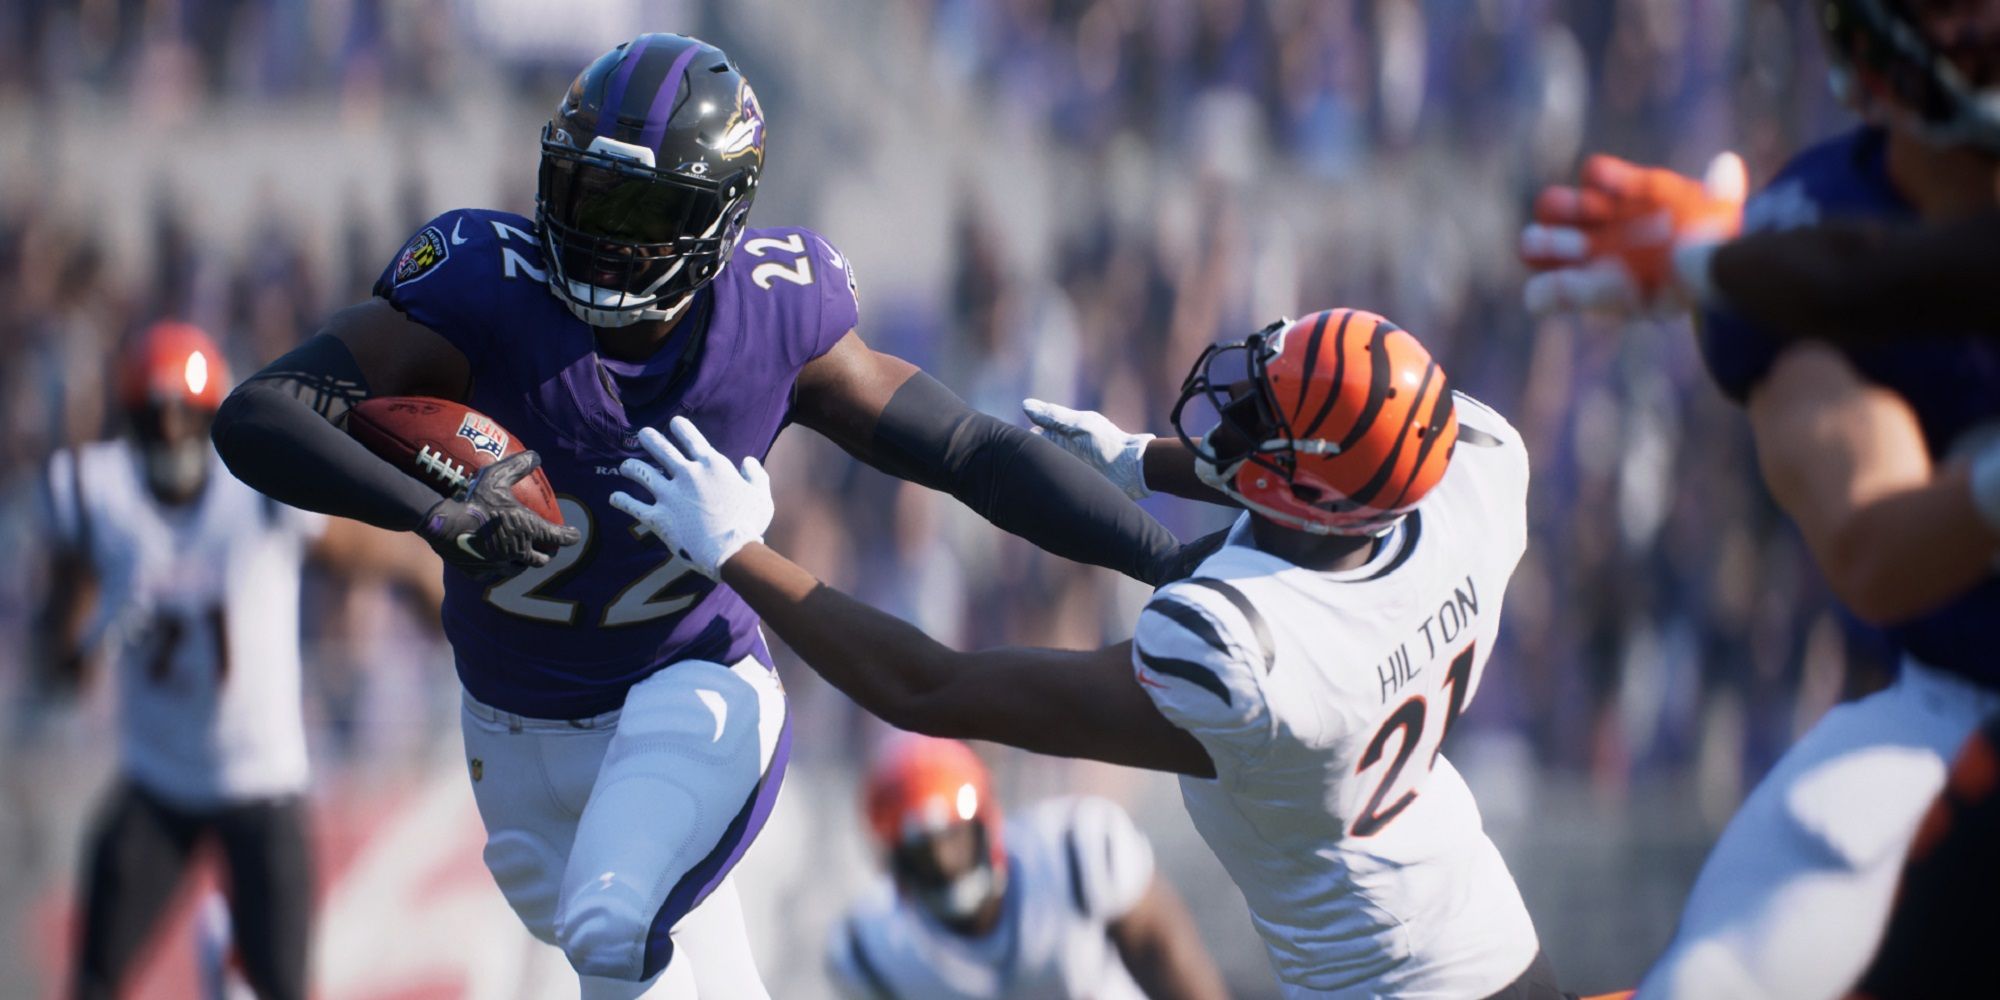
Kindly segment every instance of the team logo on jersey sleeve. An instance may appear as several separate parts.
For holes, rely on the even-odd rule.
[[[449,252],[445,236],[436,226],[427,226],[412,237],[397,257],[393,271],[393,282],[397,285],[407,284],[423,277],[434,270],[448,258]]]
[[[456,434],[467,440],[476,451],[486,453],[497,459],[502,456],[509,440],[507,433],[492,420],[476,413],[466,413]]]

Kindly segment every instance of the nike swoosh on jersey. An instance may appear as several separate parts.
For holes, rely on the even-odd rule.
[[[1137,655],[1143,665],[1156,673],[1178,678],[1194,684],[1215,695],[1226,705],[1233,705],[1233,698],[1227,687],[1211,668],[1198,662],[1168,657],[1151,655],[1141,649]]]
[[[456,220],[450,239],[453,246],[462,244],[467,241],[460,234],[460,228],[463,222],[463,218]]]

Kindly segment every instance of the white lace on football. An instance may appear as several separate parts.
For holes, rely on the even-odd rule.
[[[451,490],[454,496],[469,487],[470,479],[469,471],[465,466],[454,461],[447,455],[434,449],[426,444],[420,450],[416,459],[416,464],[420,469],[433,475]]]

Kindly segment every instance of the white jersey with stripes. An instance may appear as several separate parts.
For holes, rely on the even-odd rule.
[[[1504,589],[1525,548],[1528,460],[1518,433],[1496,413],[1462,394],[1456,398],[1461,430],[1454,458],[1439,485],[1386,537],[1366,566],[1338,572],[1307,571],[1252,547],[1247,514],[1222,548],[1189,578],[1161,589],[1139,617],[1133,654],[1137,680],[1168,719],[1201,740],[1217,768],[1217,779],[1182,778],[1183,797],[1194,824],[1242,891],[1288,997],[1483,997],[1521,976],[1539,951],[1532,923],[1503,860],[1484,832],[1471,792],[1440,750],[1441,741],[1476,693],[1499,626]]]
[[[1144,997],[1108,937],[1109,926],[1129,912],[1150,887],[1155,867],[1150,845],[1121,808],[1103,798],[1075,797],[1038,802],[1005,822],[1003,841],[1010,868],[1000,924],[985,937],[969,938],[951,932],[915,904],[899,897],[886,874],[834,929],[828,945],[829,968],[842,995],[859,1000],[1135,1000]]]
[[[61,544],[79,554],[98,582],[97,607],[85,637],[87,646],[103,652],[113,666],[121,768],[125,776],[166,801],[191,809],[299,793],[307,783],[307,754],[301,715],[299,626],[301,565],[307,545],[324,527],[324,518],[272,502],[233,477],[211,451],[207,483],[196,499],[180,507],[161,503],[147,486],[138,449],[123,439],[88,444],[52,456],[47,479],[54,533]]]

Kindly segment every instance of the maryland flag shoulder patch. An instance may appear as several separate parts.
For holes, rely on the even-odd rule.
[[[397,256],[392,275],[393,283],[398,286],[405,285],[420,279],[432,272],[449,257],[448,244],[442,231],[435,226],[427,226],[413,236]]]

